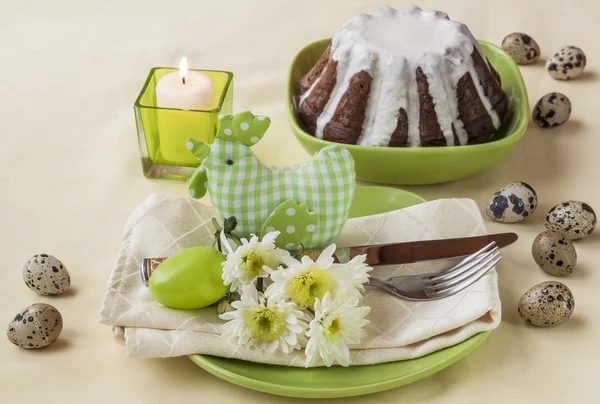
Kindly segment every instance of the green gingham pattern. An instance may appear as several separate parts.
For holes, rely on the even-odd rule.
[[[255,234],[260,234],[263,224],[271,213],[282,203],[288,200],[293,200],[308,206],[309,210],[318,214],[319,222],[313,232],[309,232],[304,244],[305,248],[316,248],[332,242],[339,233],[347,217],[354,190],[354,175],[353,160],[347,150],[339,146],[329,146],[321,150],[311,161],[296,167],[272,167],[262,164],[246,146],[240,143],[216,139],[208,156],[203,163],[208,175],[208,191],[221,220],[234,215],[238,221],[237,231],[245,237]],[[226,160],[232,160],[234,165],[227,165]]]
[[[234,215],[238,221],[237,233],[247,238],[252,234],[259,235],[264,223],[272,212],[281,204],[289,200],[305,205],[318,216],[318,225],[310,227],[307,238],[303,242],[305,249],[322,247],[332,242],[339,233],[348,216],[355,185],[354,162],[349,152],[340,146],[334,145],[323,148],[310,161],[294,167],[276,167],[265,165],[258,160],[248,146],[237,141],[229,141],[217,135],[207,156],[190,182],[190,194],[194,197],[201,197],[207,189],[221,221]],[[252,125],[253,120],[245,120]],[[187,146],[193,150],[192,144]]]

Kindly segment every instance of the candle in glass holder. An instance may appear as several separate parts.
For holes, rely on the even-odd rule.
[[[159,130],[161,134],[158,148],[160,161],[166,164],[177,165],[188,165],[198,164],[197,158],[186,148],[185,143],[190,136],[211,143],[214,134],[201,132],[207,128],[205,115],[202,111],[209,111],[215,109],[218,103],[218,97],[215,97],[212,80],[206,74],[196,71],[188,71],[187,60],[184,56],[181,60],[179,72],[172,72],[162,77],[156,85],[155,90],[157,107],[173,110],[165,110],[158,120]]]

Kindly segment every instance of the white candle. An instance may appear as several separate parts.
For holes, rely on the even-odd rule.
[[[167,74],[159,80],[156,86],[156,98],[158,107],[191,110],[211,110],[215,108],[213,97],[214,93],[212,81],[208,76],[202,73],[194,71],[188,71],[187,64],[187,59],[183,57],[180,64],[180,71]]]

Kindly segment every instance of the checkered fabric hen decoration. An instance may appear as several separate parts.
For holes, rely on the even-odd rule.
[[[186,145],[202,162],[188,183],[190,196],[200,198],[208,191],[221,220],[234,215],[238,222],[237,233],[248,239],[252,234],[261,235],[276,230],[282,232],[276,241],[279,247],[289,249],[299,248],[300,244],[306,249],[321,247],[332,242],[339,233],[348,215],[355,185],[354,162],[349,152],[340,146],[334,145],[323,148],[309,161],[297,166],[287,167],[272,167],[260,162],[249,148],[260,140],[270,125],[270,118],[257,116],[248,111],[221,117],[215,141],[212,145],[190,138]]]

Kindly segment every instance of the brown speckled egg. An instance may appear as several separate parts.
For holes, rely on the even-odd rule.
[[[546,216],[545,221],[545,225],[547,229],[563,233],[568,238],[572,240],[582,239],[590,235],[594,230],[597,222],[597,218],[594,210],[588,204],[578,201],[568,201],[557,205],[550,210]]]
[[[546,230],[538,235],[534,240],[532,246],[532,254],[535,261],[545,272],[555,276],[565,276],[571,274],[577,262],[577,254],[573,243],[561,233],[550,230]]]
[[[586,57],[584,53],[580,48],[573,46],[568,46],[563,48],[549,58],[546,65],[546,68],[551,77],[558,80],[570,80],[576,78],[584,71],[586,64]]]
[[[7,332],[8,339],[14,344],[22,348],[28,349],[43,348],[49,346],[57,339],[61,332],[63,325],[63,320],[61,315],[56,308],[48,304],[40,303],[35,303],[20,311],[10,323]]]
[[[532,120],[538,125],[545,128],[561,125],[567,121],[570,117],[572,109],[571,103],[568,97],[561,93],[554,92],[545,95],[537,102],[532,111]]]
[[[491,198],[486,205],[486,213],[489,218],[495,221],[509,223],[520,222],[530,216],[535,210],[537,206],[537,195],[534,189],[527,183],[521,181],[517,181],[505,185],[498,190]]]
[[[61,261],[51,255],[43,254],[39,254],[30,258],[25,264],[23,268],[23,280],[30,289],[41,295],[54,295],[64,293],[70,286],[70,276],[66,268]]]
[[[572,294],[568,287],[560,282],[552,281],[547,281],[534,286],[523,295],[518,304],[518,313],[527,323],[541,327],[551,327],[559,324],[565,321],[572,315],[574,308],[574,299]]]
[[[537,42],[533,38],[526,34],[517,32],[508,35],[504,38],[501,45],[505,52],[513,58],[517,64],[530,64],[536,62],[540,56],[540,48]]]

